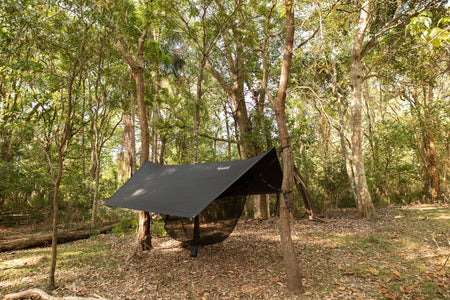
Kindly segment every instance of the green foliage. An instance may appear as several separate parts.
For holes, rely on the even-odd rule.
[[[222,140],[238,140],[254,144],[261,150],[279,144],[272,104],[262,87],[264,54],[267,59],[267,92],[274,97],[279,78],[284,26],[282,1],[273,8],[270,2],[147,1],[47,1],[44,6],[38,1],[7,1],[0,2],[0,61],[0,210],[8,212],[22,211],[31,214],[36,222],[48,219],[54,185],[58,145],[68,107],[69,87],[72,104],[70,143],[66,146],[59,202],[62,222],[84,222],[90,219],[95,193],[100,204],[110,197],[118,188],[118,159],[124,150],[122,125],[115,126],[135,104],[135,82],[125,61],[117,50],[118,37],[130,53],[135,53],[138,40],[144,27],[149,30],[144,46],[146,102],[151,122],[151,134],[160,152],[164,142],[163,164],[192,163],[194,109],[200,61],[205,55],[221,74],[226,85],[233,88],[234,75],[243,80],[242,91],[251,124],[251,134],[241,134],[237,122],[236,105],[207,68],[203,75],[200,115],[199,157],[201,162],[242,158],[243,150],[234,143],[230,145]],[[373,200],[380,205],[415,203],[423,199],[427,179],[419,151],[423,151],[420,123],[426,111],[430,113],[442,180],[450,176],[448,153],[449,104],[448,65],[449,24],[448,7],[431,8],[382,35],[376,47],[364,57],[365,109],[363,124],[365,162],[369,187]],[[342,120],[345,143],[350,147],[350,57],[353,34],[358,15],[352,2],[337,3],[305,1],[296,10],[296,45],[319,28],[318,34],[302,47],[296,48],[292,66],[286,112],[295,161],[319,210],[355,206],[344,161],[338,130]],[[395,13],[397,3],[377,1],[374,7],[376,11],[368,38],[372,37]],[[99,205],[98,216],[105,219],[115,218],[118,213]],[[432,85],[434,98],[430,101],[423,94],[423,88]],[[302,202],[297,195],[293,204],[301,214]],[[95,179],[96,167],[100,170],[97,195]],[[447,180],[442,189],[447,196],[450,189]],[[263,99],[264,108],[261,113],[256,102]],[[100,153],[98,166],[94,154]],[[136,145],[140,144],[138,131]]]
[[[121,237],[125,234],[136,230],[137,222],[137,221],[136,217],[133,218],[127,215],[122,215],[114,226],[111,232]]]
[[[431,43],[433,46],[438,48],[442,46],[442,44],[448,45],[450,41],[450,33],[446,27],[450,22],[450,17],[444,17],[438,20],[436,26],[433,26],[433,14],[430,12],[423,12],[416,17],[412,18],[410,23],[408,24],[407,28],[413,36],[419,38],[425,42]]]
[[[152,233],[153,235],[157,235],[162,237],[167,236],[167,232],[165,230],[164,225],[165,225],[164,221],[153,221],[152,224]]]

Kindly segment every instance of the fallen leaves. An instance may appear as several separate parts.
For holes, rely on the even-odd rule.
[[[62,245],[58,267],[59,287],[55,294],[86,296],[97,294],[109,299],[297,299],[287,291],[283,259],[280,252],[278,225],[276,219],[258,222],[241,220],[232,235],[222,243],[200,248],[197,259],[189,259],[189,250],[168,238],[154,237],[154,250],[144,253],[140,258],[126,260],[130,247],[134,242],[134,235],[127,235],[122,238],[112,235],[99,236],[88,240]],[[396,209],[389,208],[383,210],[377,223],[354,217],[354,211],[342,211],[326,223],[318,223],[305,220],[297,220],[292,223],[293,234],[297,237],[294,242],[298,260],[304,275],[305,299],[326,299],[333,298],[356,299],[444,299],[450,297],[448,290],[449,282],[448,266],[443,266],[450,250],[444,242],[450,234],[448,227],[440,228],[433,222],[425,231],[414,227],[421,215],[414,215],[409,211],[402,213],[403,218],[393,219],[399,213]],[[0,253],[0,289],[10,292],[24,290],[31,287],[46,287],[46,277],[37,275],[45,273],[48,267],[48,249],[32,249],[11,253]],[[431,232],[436,232],[435,239],[425,239]],[[421,225],[426,226],[434,218],[428,217]]]
[[[368,272],[376,276],[378,276],[380,272],[378,272],[380,271],[374,268],[370,268],[366,270],[368,271]]]

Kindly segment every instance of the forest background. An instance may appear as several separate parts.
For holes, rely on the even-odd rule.
[[[142,143],[149,144],[149,160],[161,164],[184,164],[247,158],[273,147],[281,151],[274,107],[280,74],[285,34],[285,7],[283,2],[238,1],[34,1],[4,1],[0,5],[1,32],[0,97],[0,211],[2,223],[22,215],[35,223],[49,220],[56,200],[59,207],[59,223],[84,222],[96,223],[124,213],[101,205],[142,163]],[[294,161],[318,211],[357,206],[355,182],[354,129],[358,127],[358,116],[355,112],[353,75],[361,79],[361,101],[359,121],[363,139],[361,145],[370,200],[375,206],[417,203],[449,203],[449,187],[448,179],[450,170],[449,7],[446,1],[372,1],[368,11],[360,1],[296,1],[294,48],[285,109]],[[249,216],[264,217],[277,211],[275,200],[262,197],[249,202],[245,212]],[[293,216],[301,216],[305,211],[300,197],[295,191],[291,203]],[[354,74],[355,43],[362,41],[360,74]],[[367,22],[362,37],[359,31],[363,14],[367,12]]]

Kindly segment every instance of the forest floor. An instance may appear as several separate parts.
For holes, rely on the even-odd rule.
[[[233,234],[222,243],[199,248],[198,258],[189,258],[189,250],[167,237],[153,237],[154,249],[136,257],[129,254],[135,249],[135,234],[126,234],[121,237],[115,234],[101,234],[88,239],[59,245],[58,260],[56,275],[57,289],[51,294],[61,296],[99,296],[109,299],[450,299],[450,211],[449,207],[415,206],[411,207],[391,207],[378,209],[378,218],[375,222],[356,218],[353,209],[328,212],[324,223],[312,222],[305,219],[292,221],[292,235],[300,267],[303,273],[303,283],[306,293],[301,297],[290,294],[287,289],[285,270],[280,251],[280,240],[277,220],[240,220]],[[0,298],[6,294],[36,288],[46,290],[50,261],[50,248],[46,247],[0,253]]]

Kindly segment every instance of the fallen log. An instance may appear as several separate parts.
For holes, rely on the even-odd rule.
[[[29,248],[34,247],[50,245],[52,240],[52,231],[47,233],[28,234],[19,236],[13,236],[9,237],[5,240],[0,239],[0,252],[4,251],[17,250]],[[86,228],[81,228],[69,230],[58,230],[58,243],[61,243],[78,240],[87,238],[94,234],[92,232],[99,233],[105,233],[109,231],[114,227],[114,223],[109,223],[93,230]]]
[[[50,295],[43,291],[39,289],[30,289],[25,291],[11,294],[8,294],[3,297],[3,300],[24,299],[28,299],[38,297],[41,299],[46,300],[106,300],[106,299],[99,296],[95,295],[95,297],[79,297],[73,296],[61,297],[57,297]]]

